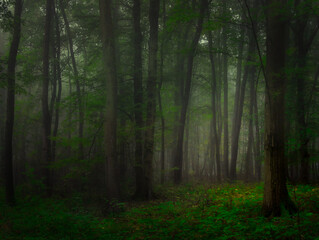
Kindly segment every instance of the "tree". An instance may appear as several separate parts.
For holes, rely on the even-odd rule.
[[[13,177],[13,153],[12,149],[13,133],[14,122],[15,100],[15,78],[16,60],[19,47],[21,32],[21,17],[23,4],[23,0],[15,0],[14,20],[13,31],[13,36],[10,48],[8,63],[7,78],[8,85],[7,88],[6,116],[5,130],[4,143],[5,144],[3,153],[5,178],[6,200],[8,204],[13,205],[15,204],[14,180]]]
[[[83,138],[84,118],[84,112],[82,96],[78,70],[74,52],[74,46],[73,42],[72,35],[68,19],[66,15],[65,10],[64,1],[60,0],[60,7],[62,15],[65,25],[69,46],[72,63],[72,67],[74,75],[75,82],[76,88],[76,92],[78,108],[79,119],[78,132],[80,140],[79,143],[79,147],[78,156],[80,160],[83,160],[84,156]]]
[[[53,185],[52,180],[52,174],[50,169],[50,165],[52,161],[51,150],[51,142],[50,138],[51,132],[51,119],[48,101],[49,83],[49,53],[50,47],[51,29],[51,25],[53,12],[54,0],[46,0],[46,11],[44,35],[43,44],[44,44],[43,49],[43,60],[42,58],[43,66],[43,70],[42,75],[43,73],[42,94],[42,136],[43,144],[42,157],[45,163],[45,182],[47,190],[47,194],[50,196],[52,193],[52,189]]]
[[[152,194],[152,188],[153,166],[152,166],[154,150],[154,138],[156,105],[157,87],[157,62],[158,40],[158,23],[160,4],[159,0],[150,0],[149,13],[150,33],[149,46],[148,73],[147,87],[147,91],[146,95],[147,97],[146,120],[145,126],[146,128],[145,132],[144,155],[144,175],[145,187],[143,193],[143,199],[150,199]]]
[[[135,173],[136,183],[135,198],[143,198],[144,187],[145,181],[144,183],[143,160],[143,127],[144,123],[143,118],[143,96],[142,73],[142,40],[143,40],[140,23],[141,13],[141,4],[140,0],[134,0],[133,11],[132,10],[133,20],[133,25],[134,29],[133,33],[134,53],[134,68],[133,72],[134,90],[134,106],[135,128]]]
[[[112,18],[112,0],[99,0],[100,14],[100,20],[102,35],[104,69],[106,97],[105,113],[104,120],[104,139],[105,161],[105,178],[106,190],[108,199],[118,198],[119,192],[116,173],[117,151],[117,86],[116,63],[114,39],[114,32]]]
[[[281,215],[282,205],[291,213],[297,210],[289,196],[286,184],[287,165],[284,152],[285,143],[284,132],[285,107],[284,103],[285,91],[285,83],[286,79],[285,72],[285,63],[287,26],[285,17],[282,11],[278,11],[278,9],[285,9],[286,0],[267,0],[267,19],[266,34],[267,38],[266,42],[267,52],[266,79],[265,129],[265,182],[264,189],[263,212],[266,217],[271,216],[276,217]]]
[[[203,23],[205,12],[208,7],[208,0],[200,0],[200,7],[199,16],[194,36],[191,43],[187,57],[187,67],[186,72],[187,72],[185,84],[185,88],[183,88],[182,100],[183,98],[179,119],[178,124],[178,128],[177,135],[178,133],[177,141],[177,145],[174,162],[174,167],[176,168],[174,172],[174,183],[177,184],[181,182],[182,180],[183,156],[183,146],[184,132],[186,117],[190,94],[192,78],[193,70],[193,63],[199,39],[201,35]]]

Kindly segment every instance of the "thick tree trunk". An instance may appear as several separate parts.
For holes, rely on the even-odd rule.
[[[186,116],[188,106],[191,87],[193,68],[193,63],[199,39],[202,31],[202,27],[205,13],[208,7],[208,3],[207,0],[201,0],[200,12],[198,21],[195,34],[191,44],[187,59],[187,73],[186,77],[185,88],[183,92],[183,98],[180,115],[178,129],[178,133],[176,153],[174,161],[174,183],[177,184],[181,183],[182,179],[183,159],[183,146],[184,132]]]
[[[117,153],[117,86],[116,57],[114,39],[114,32],[112,18],[112,0],[99,0],[100,16],[102,35],[103,52],[104,62],[105,89],[106,91],[106,105],[104,123],[104,139],[105,161],[105,179],[107,198],[110,199],[118,198],[119,194],[119,191],[116,173]]]
[[[69,46],[71,57],[74,76],[76,88],[77,101],[79,118],[78,132],[80,141],[79,142],[79,146],[78,155],[79,159],[83,160],[84,158],[83,134],[84,124],[84,111],[82,97],[81,86],[79,78],[79,75],[75,58],[74,50],[74,46],[72,36],[71,30],[69,24],[65,11],[63,0],[60,0],[60,7],[63,19],[64,19],[65,26],[68,39]]]
[[[47,0],[46,3],[45,31],[44,36],[43,64],[43,74],[42,97],[42,111],[43,117],[42,115],[43,133],[42,131],[43,137],[43,146],[42,157],[45,164],[45,179],[46,189],[49,197],[52,193],[53,184],[52,181],[52,174],[50,169],[50,165],[52,161],[51,150],[51,142],[50,138],[51,134],[51,119],[48,101],[49,83],[49,53],[50,47],[51,29],[51,25],[53,12],[54,0]]]
[[[141,4],[140,0],[134,0],[133,12],[133,19],[134,33],[133,37],[134,49],[134,71],[133,75],[134,81],[134,101],[135,109],[134,107],[135,125],[135,169],[136,183],[135,198],[142,198],[145,190],[144,174],[143,167],[143,128],[144,124],[143,117],[143,97],[142,74],[142,42],[143,40],[140,23],[141,15]]]
[[[143,194],[143,199],[150,199],[152,196],[153,161],[154,149],[154,138],[156,105],[157,83],[157,62],[158,40],[158,23],[160,4],[160,0],[151,0],[149,10],[150,35],[149,44],[148,74],[147,87],[147,102],[145,132],[144,159],[144,174],[145,188]]]
[[[18,51],[20,41],[21,27],[21,18],[23,2],[22,0],[15,0],[14,20],[13,31],[13,36],[10,48],[8,63],[7,80],[8,85],[7,88],[6,116],[5,130],[4,139],[4,152],[3,152],[5,184],[6,196],[6,200],[9,205],[14,205],[15,203],[14,181],[13,176],[13,153],[12,148],[13,134],[14,120],[15,98],[15,77],[16,59]]]
[[[286,38],[287,28],[286,21],[282,15],[275,9],[284,9],[286,2],[285,0],[267,0],[267,28],[266,32],[267,36],[267,55],[266,78],[266,93],[265,116],[265,182],[264,189],[263,212],[266,217],[271,216],[275,217],[280,216],[282,207],[284,207],[290,212],[294,212],[296,208],[289,196],[286,184],[287,165],[284,152],[285,133],[284,130],[285,108],[284,104],[285,90],[285,70]]]

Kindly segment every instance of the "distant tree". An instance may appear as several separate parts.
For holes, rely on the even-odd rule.
[[[177,146],[174,161],[174,167],[176,168],[174,171],[174,183],[177,184],[182,181],[183,155],[183,149],[184,131],[186,119],[186,115],[190,96],[191,85],[192,81],[193,69],[193,64],[196,51],[199,39],[201,35],[204,18],[205,12],[208,7],[208,0],[200,0],[200,7],[199,16],[194,36],[190,45],[189,51],[187,55],[187,60],[186,77],[185,86],[182,92],[182,104],[179,118],[178,123],[178,128],[177,135],[178,133],[177,142]]]
[[[78,135],[80,139],[79,141],[78,158],[83,161],[84,155],[83,137],[84,119],[84,110],[82,96],[81,86],[80,82],[78,69],[76,60],[75,56],[74,47],[71,29],[70,26],[65,10],[65,1],[61,0],[60,1],[60,8],[64,22],[67,35],[67,37],[69,45],[69,49],[71,57],[72,66],[73,74],[75,81],[76,92],[78,111],[79,116]]]

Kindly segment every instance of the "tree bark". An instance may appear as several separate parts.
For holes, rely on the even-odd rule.
[[[265,182],[264,189],[263,212],[266,217],[272,216],[275,217],[280,216],[282,207],[284,207],[291,213],[297,210],[289,196],[286,184],[287,165],[284,152],[285,133],[284,129],[285,109],[284,101],[285,93],[285,63],[287,26],[284,17],[278,9],[284,9],[286,2],[285,0],[267,0],[267,22],[266,33],[267,39],[266,43],[267,49],[266,84],[265,124]]]
[[[191,44],[189,52],[187,58],[187,73],[186,77],[185,88],[183,92],[183,98],[181,110],[179,119],[177,145],[175,158],[174,165],[174,183],[177,184],[181,183],[182,179],[183,157],[183,146],[184,132],[186,116],[188,106],[191,87],[193,68],[193,63],[199,39],[202,31],[202,27],[205,13],[208,7],[208,3],[207,0],[201,0],[200,12],[195,34]]]
[[[19,47],[21,32],[21,18],[23,2],[22,0],[15,0],[14,20],[13,31],[13,36],[10,48],[8,63],[7,78],[7,84],[8,82],[7,91],[6,114],[5,130],[4,137],[4,152],[3,152],[5,184],[6,196],[6,202],[10,205],[15,205],[14,179],[13,178],[13,152],[12,148],[13,134],[14,120],[15,98],[15,76],[16,60]]]
[[[114,39],[114,32],[112,18],[112,0],[100,0],[99,2],[102,39],[103,48],[104,66],[105,85],[106,95],[106,102],[104,124],[104,138],[105,160],[105,180],[107,196],[109,200],[118,198],[119,194],[119,191],[116,173],[117,153],[117,92],[116,57]]]
[[[47,0],[46,4],[45,31],[44,36],[43,64],[43,74],[42,97],[42,121],[43,127],[42,131],[43,139],[43,146],[42,157],[45,163],[45,180],[46,188],[48,196],[52,196],[52,190],[53,186],[52,179],[52,174],[50,169],[50,165],[52,161],[51,150],[51,142],[50,138],[51,134],[51,119],[48,101],[49,83],[50,82],[49,77],[49,53],[50,47],[51,29],[51,25],[53,12],[54,0]]]

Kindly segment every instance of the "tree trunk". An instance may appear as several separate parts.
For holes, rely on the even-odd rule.
[[[54,47],[55,55],[55,62],[54,62],[56,70],[56,74],[57,88],[57,95],[55,103],[55,116],[54,120],[53,133],[52,133],[54,140],[52,143],[52,161],[54,162],[56,158],[56,138],[58,134],[59,123],[60,113],[60,105],[62,90],[61,66],[60,63],[61,46],[59,17],[57,13],[55,11],[55,43]]]
[[[224,51],[223,58],[223,74],[224,94],[224,145],[224,154],[223,158],[224,168],[224,178],[227,179],[229,178],[229,141],[228,120],[228,67],[227,46],[227,38],[226,29],[224,26],[222,35],[223,43],[223,53]],[[224,1],[223,10],[226,14],[226,1]]]
[[[254,108],[255,85],[256,69],[254,66],[251,66],[250,73],[251,71],[250,78],[250,82],[249,80],[250,86],[250,95],[249,112],[249,116],[248,137],[248,143],[246,156],[245,163],[245,180],[250,182],[253,178],[253,163],[252,154],[254,138],[253,129]]]
[[[157,77],[157,62],[158,40],[158,23],[160,4],[160,0],[151,0],[149,10],[150,35],[149,44],[149,57],[147,88],[147,102],[145,132],[144,159],[144,174],[145,188],[143,194],[143,199],[150,199],[152,196],[152,189],[153,167],[154,143],[154,139],[156,104],[156,99],[157,89],[156,85]]]
[[[281,15],[281,11],[275,11],[278,9],[284,9],[286,2],[285,0],[267,0],[267,26],[266,30],[267,42],[266,41],[267,51],[266,82],[265,126],[265,182],[264,189],[263,212],[266,217],[271,216],[275,217],[280,216],[282,207],[285,207],[290,213],[294,212],[296,208],[289,196],[286,184],[287,165],[284,152],[285,133],[284,130],[285,108],[284,104],[285,90],[285,62],[287,27],[285,17]]]
[[[208,7],[208,3],[207,0],[201,0],[200,12],[198,21],[195,34],[191,44],[187,59],[187,73],[186,77],[185,88],[183,92],[183,98],[178,127],[178,132],[177,145],[174,166],[175,170],[174,171],[174,183],[177,184],[181,183],[182,179],[183,157],[183,146],[184,132],[186,116],[188,106],[191,87],[193,68],[193,63],[199,39],[202,31],[202,27],[205,13]]]
[[[51,134],[51,119],[48,101],[49,83],[49,53],[50,45],[51,29],[51,25],[53,12],[54,0],[47,0],[46,3],[45,31],[44,36],[43,64],[43,75],[42,98],[42,111],[43,117],[42,115],[43,129],[43,148],[42,157],[45,163],[45,180],[46,188],[48,196],[52,195],[52,189],[53,185],[52,180],[52,174],[50,169],[50,165],[52,161],[51,150],[51,142],[50,138]]]
[[[241,35],[238,46],[238,52],[237,67],[236,88],[234,106],[234,110],[232,124],[232,135],[231,148],[231,152],[232,154],[234,148],[235,142],[234,144],[233,138],[235,135],[235,126],[237,121],[238,115],[239,103],[240,95],[242,72],[242,61],[243,57],[244,41],[245,27],[241,25]],[[236,178],[236,165],[231,165],[230,167],[229,178],[233,180]]]
[[[105,180],[107,196],[108,199],[116,199],[119,195],[119,191],[116,173],[117,151],[117,86],[116,63],[116,57],[114,39],[114,34],[112,18],[112,0],[99,0],[100,16],[102,35],[103,52],[104,62],[105,89],[106,91],[106,105],[104,123],[104,138],[105,160],[105,172],[106,176]]]
[[[161,184],[164,184],[165,178],[165,120],[162,106],[162,102],[161,91],[163,83],[164,77],[163,73],[164,69],[164,43],[165,43],[164,39],[162,39],[160,53],[160,82],[158,88],[158,94],[159,108],[161,120],[161,153],[160,157],[161,167],[161,171],[160,178]],[[167,1],[163,0],[163,17],[162,15],[163,21],[163,29],[165,29],[166,23],[166,2]]]
[[[134,77],[133,75],[134,83],[134,101],[135,109],[134,107],[135,125],[135,169],[136,183],[135,198],[140,198],[142,200],[145,189],[144,175],[143,166],[143,128],[144,124],[143,117],[143,97],[142,74],[142,42],[143,40],[140,23],[141,15],[141,4],[140,0],[134,0],[133,12],[133,19],[134,33],[133,37],[134,49]]]
[[[255,128],[255,137],[256,141],[255,146],[255,174],[258,181],[261,181],[261,160],[262,162],[261,155],[261,150],[260,135],[259,124],[258,113],[257,96],[257,92],[258,90],[256,85],[256,88],[254,92],[254,103],[253,101],[254,109]]]
[[[246,84],[249,74],[250,67],[249,64],[252,58],[252,54],[254,53],[255,43],[255,41],[251,32],[249,36],[249,40],[246,65],[244,69],[243,79],[241,85],[239,94],[238,105],[234,106],[238,109],[235,109],[234,125],[232,127],[232,142],[231,157],[230,178],[232,180],[236,180],[236,169],[238,153],[238,142],[240,134],[241,124],[243,111],[244,101],[245,96]]]
[[[22,0],[15,0],[14,20],[13,31],[13,36],[10,48],[8,63],[7,80],[8,85],[7,88],[6,118],[5,126],[4,143],[4,152],[3,152],[5,184],[6,196],[6,200],[9,205],[14,205],[15,203],[14,181],[13,176],[13,153],[12,146],[13,134],[14,120],[15,98],[15,76],[16,60],[19,47],[21,30],[21,18],[23,2]]]
[[[215,145],[211,147],[215,150],[211,152],[212,162],[215,160],[216,161],[217,181],[220,182],[221,180],[221,174],[220,153],[220,146],[218,134],[217,129],[217,109],[216,105],[217,93],[217,85],[216,72],[214,58],[212,51],[213,46],[212,43],[212,35],[210,31],[209,30],[208,34],[209,57],[210,57],[212,76],[211,87],[212,95],[211,93],[212,109],[212,121],[211,126],[212,136],[211,143]]]
[[[73,41],[71,31],[67,17],[65,11],[63,0],[60,0],[60,7],[63,19],[64,19],[65,26],[68,39],[69,46],[71,57],[74,76],[76,88],[77,102],[79,114],[79,121],[78,132],[80,141],[79,142],[79,149],[78,156],[80,160],[84,160],[83,134],[84,122],[84,111],[82,99],[81,86],[79,78],[79,75],[75,58]]]

